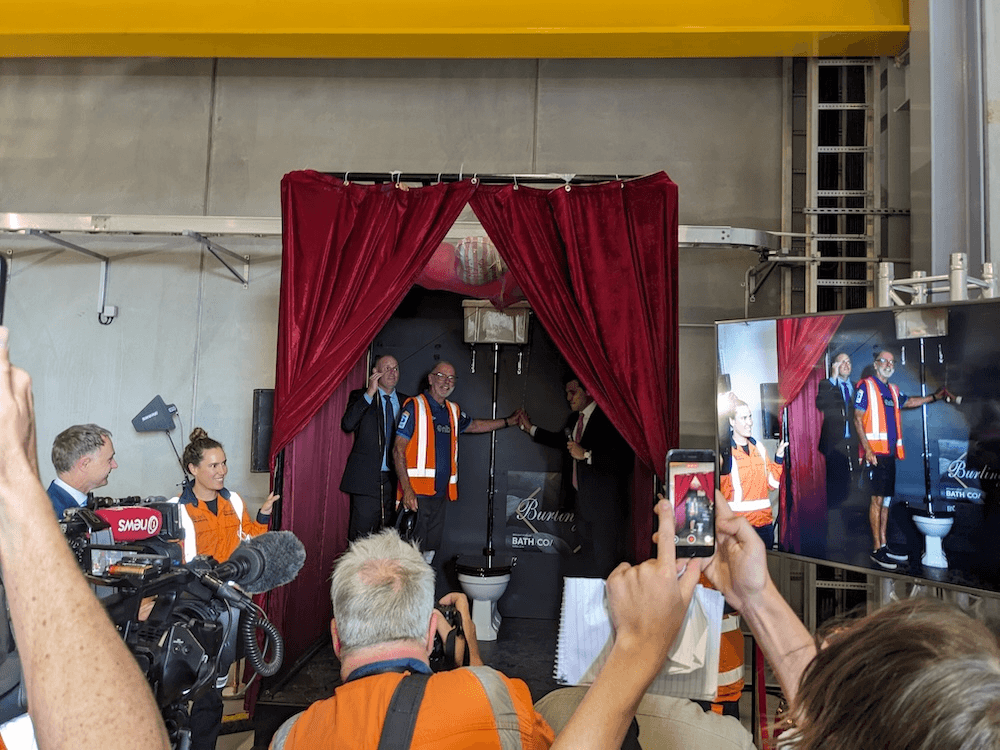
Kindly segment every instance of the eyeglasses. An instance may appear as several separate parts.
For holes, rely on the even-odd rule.
[[[437,372],[432,375],[440,382],[447,382],[452,383],[456,382],[457,378],[455,375],[447,375],[441,372]]]
[[[894,360],[890,359],[883,358],[879,358],[875,360],[875,361],[886,366],[894,366],[895,364]]]

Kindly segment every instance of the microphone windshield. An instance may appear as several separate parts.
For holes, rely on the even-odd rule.
[[[260,594],[293,581],[304,564],[306,556],[305,547],[292,532],[287,530],[266,532],[241,543],[226,562],[221,564],[215,572],[218,577],[230,579],[248,594]]]

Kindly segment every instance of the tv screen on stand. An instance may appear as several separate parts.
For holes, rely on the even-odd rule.
[[[1000,300],[969,302],[717,323],[719,441],[723,487],[737,511],[747,516],[766,540],[767,520],[773,521],[774,549],[826,563],[878,573],[898,574],[959,587],[1000,593],[1000,340]]]

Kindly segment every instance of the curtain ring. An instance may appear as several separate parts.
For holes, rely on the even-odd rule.
[[[478,183],[478,173],[474,173],[474,176],[471,181],[473,185],[477,185]]]
[[[444,173],[439,173],[438,175],[437,184],[441,184],[442,180],[442,174]]]
[[[350,185],[349,178],[348,180],[349,175],[349,171],[345,171],[344,182],[344,186]]]
[[[391,179],[393,179],[395,184],[397,188],[400,187],[401,171],[391,171],[390,174]]]
[[[514,175],[513,176],[513,188],[514,190],[518,190],[518,186],[516,174]]]
[[[564,185],[564,189],[567,193],[571,191],[571,186],[568,182]]]

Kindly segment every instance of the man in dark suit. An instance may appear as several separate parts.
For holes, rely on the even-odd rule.
[[[584,541],[584,550],[589,546],[590,559],[583,572],[588,575],[606,578],[625,557],[625,523],[630,505],[630,486],[635,457],[631,448],[600,409],[575,375],[568,375],[565,380],[566,399],[572,411],[562,432],[551,432],[533,425],[526,414],[519,418],[520,428],[529,433],[535,441],[563,451],[563,476],[562,491],[565,505],[575,510],[577,526]]]
[[[95,424],[73,425],[55,436],[51,456],[58,477],[50,483],[47,491],[57,518],[61,521],[66,510],[85,506],[89,495],[95,489],[106,485],[111,471],[117,468],[114,448],[109,431]]]
[[[829,377],[819,383],[815,402],[817,409],[824,415],[818,448],[826,460],[827,505],[834,507],[846,500],[859,467],[858,439],[853,418],[853,401],[855,388],[850,379],[852,364],[848,354],[841,352],[836,355],[831,365]]]
[[[399,374],[398,361],[388,354],[377,359],[370,375],[367,389],[359,389],[351,392],[341,424],[343,431],[355,434],[354,442],[339,488],[351,496],[351,507],[348,537],[350,541],[393,523],[395,518],[395,497],[396,481],[391,451],[402,405],[409,397],[396,391]]]

